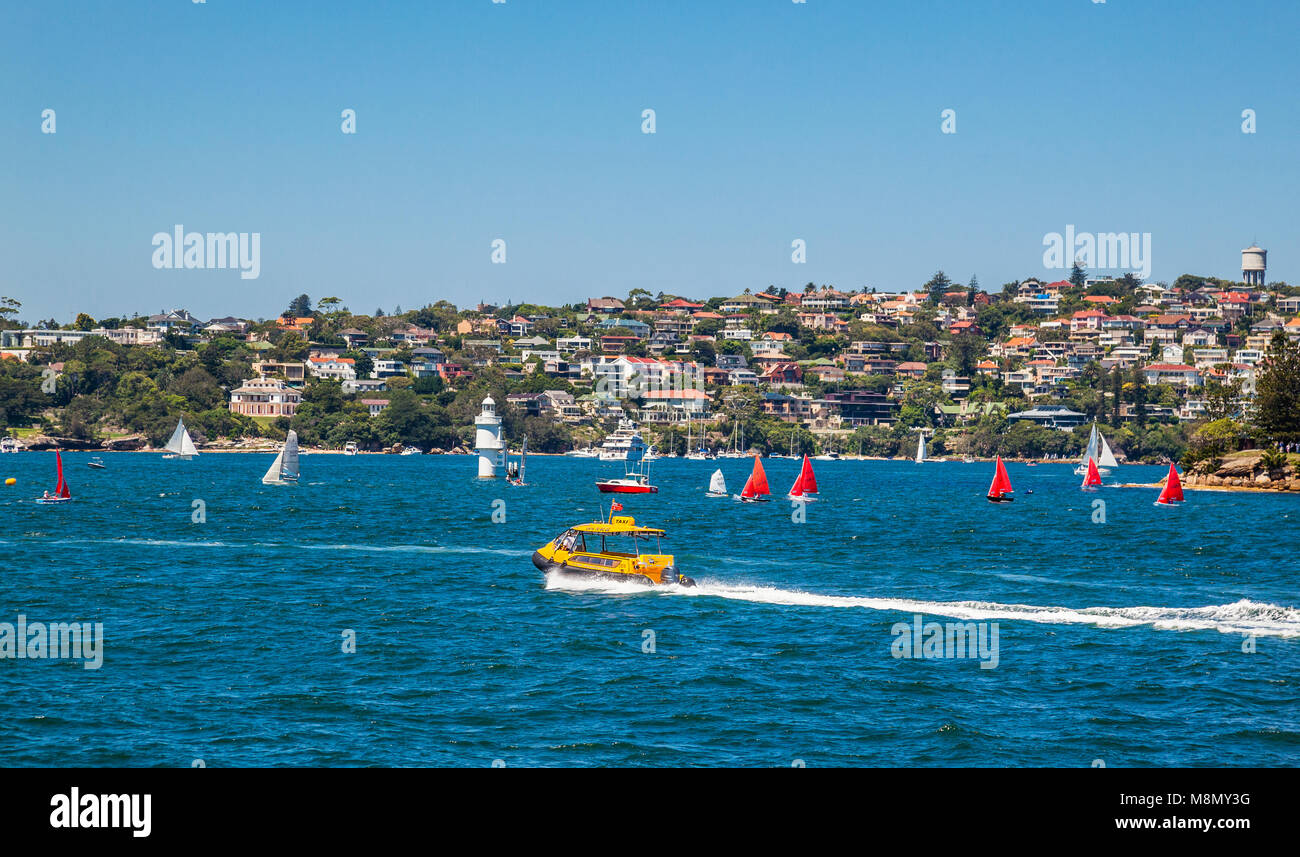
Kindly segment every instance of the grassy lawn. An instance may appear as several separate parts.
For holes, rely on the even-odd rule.
[[[1259,457],[1265,450],[1258,449],[1237,451],[1225,454],[1222,459],[1225,463],[1232,460],[1239,459],[1251,459]],[[1287,453],[1287,459],[1289,465],[1300,469],[1300,454],[1294,453]]]

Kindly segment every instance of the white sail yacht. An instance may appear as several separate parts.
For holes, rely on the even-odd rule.
[[[179,458],[183,460],[188,460],[199,454],[181,418],[176,428],[164,448],[167,451],[162,458]]]
[[[262,479],[263,484],[274,485],[296,484],[299,478],[299,451],[296,431],[290,430],[284,444],[270,467]]]

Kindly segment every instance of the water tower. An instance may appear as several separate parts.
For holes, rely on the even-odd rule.
[[[1242,279],[1247,285],[1263,287],[1265,283],[1266,261],[1267,251],[1255,244],[1242,251]]]
[[[496,468],[504,465],[504,446],[501,436],[502,429],[501,419],[496,413],[494,400],[489,396],[483,400],[481,414],[475,419],[476,433],[475,445],[478,456],[478,477],[483,478],[496,478]]]

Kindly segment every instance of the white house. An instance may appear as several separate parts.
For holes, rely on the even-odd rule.
[[[1182,364],[1176,364],[1159,363],[1148,365],[1142,369],[1148,384],[1171,384],[1189,388],[1201,386],[1202,380],[1199,372],[1195,367]]]
[[[342,381],[351,381],[356,379],[355,359],[333,356],[318,356],[309,358],[306,367],[309,374],[314,377]]]

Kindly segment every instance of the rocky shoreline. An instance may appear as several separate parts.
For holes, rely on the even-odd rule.
[[[1288,492],[1300,493],[1300,470],[1293,463],[1271,470],[1266,470],[1262,464],[1263,452],[1255,451],[1250,453],[1237,455],[1222,464],[1212,472],[1202,472],[1192,469],[1180,477],[1183,488],[1190,490],[1267,492],[1271,493]],[[1166,478],[1150,484],[1132,484],[1124,487],[1164,488]]]

